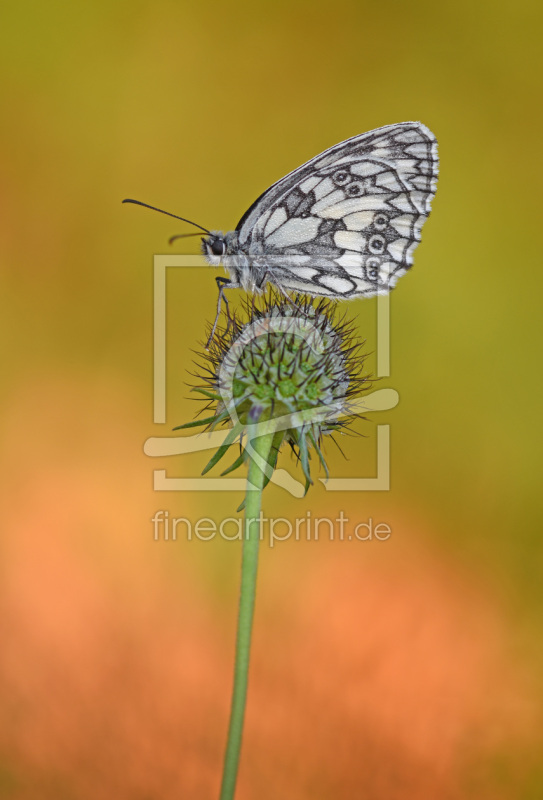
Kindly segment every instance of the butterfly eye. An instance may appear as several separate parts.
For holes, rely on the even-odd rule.
[[[368,243],[368,247],[371,253],[383,253],[385,249],[386,243],[384,237],[380,235],[373,235],[370,239]]]
[[[332,179],[336,185],[340,186],[344,186],[349,182],[350,178],[350,173],[345,170],[338,170],[332,175]]]
[[[359,181],[352,181],[346,188],[346,192],[349,196],[354,197],[359,196],[364,193],[364,189],[363,184]]]
[[[385,214],[379,213],[374,218],[374,227],[378,230],[383,230],[387,227],[388,223],[388,218]]]
[[[220,256],[224,255],[225,249],[225,245],[223,240],[219,239],[215,239],[211,241],[211,250],[214,256]]]

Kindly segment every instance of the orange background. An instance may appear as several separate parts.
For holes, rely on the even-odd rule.
[[[393,533],[387,542],[287,542],[262,549],[249,704],[238,797],[311,799],[536,798],[543,794],[541,767],[542,582],[539,334],[542,284],[540,264],[541,103],[540,3],[330,3],[202,4],[115,2],[13,4],[1,11],[2,114],[0,184],[2,364],[2,492],[0,789],[7,798],[215,798],[218,792],[230,694],[240,557],[239,541],[154,542],[151,518],[158,509],[194,520],[235,516],[238,494],[153,493],[152,468],[187,477],[198,476],[209,455],[153,461],[142,453],[143,441],[193,417],[196,406],[185,387],[195,348],[215,310],[214,270],[177,271],[168,280],[168,426],[152,425],[152,254],[167,251],[167,237],[187,229],[157,214],[121,204],[122,197],[137,197],[216,229],[231,229],[260,191],[312,156],[347,137],[392,122],[421,119],[440,142],[441,171],[438,192],[414,267],[392,295],[392,387],[400,393],[400,405],[357,426],[366,437],[342,440],[348,462],[330,445],[327,450],[332,475],[373,475],[376,423],[391,424],[392,486],[390,493],[330,494],[319,482],[302,501],[273,486],[265,491],[264,511],[281,517],[327,516],[388,523]],[[349,304],[369,353],[375,352],[375,302],[367,299]]]

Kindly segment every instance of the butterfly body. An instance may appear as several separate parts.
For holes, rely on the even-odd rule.
[[[341,298],[387,294],[413,263],[413,253],[420,240],[422,226],[429,214],[431,201],[435,193],[438,169],[437,142],[430,130],[417,121],[386,126],[360,135],[334,146],[287,175],[264,192],[243,216],[235,230],[225,234],[214,232],[202,239],[202,250],[209,263],[216,266],[222,263],[230,279],[221,279],[223,288],[240,288],[260,294],[269,282],[280,289]]]
[[[229,275],[228,288],[242,288],[246,291],[257,293],[262,293],[267,283],[274,283],[274,277],[277,273],[277,266],[274,262],[276,257],[270,252],[267,256],[261,245],[257,243],[250,248],[241,248],[239,241],[239,234],[236,230],[225,234],[221,232],[211,232],[211,236],[203,239],[202,249],[209,263],[213,266],[218,266],[222,264]],[[222,252],[219,256],[216,251]]]

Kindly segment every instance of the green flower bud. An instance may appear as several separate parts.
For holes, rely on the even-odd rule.
[[[264,431],[274,433],[273,447],[268,463],[268,481],[283,443],[288,443],[300,462],[306,478],[306,489],[311,481],[309,463],[312,451],[316,453],[327,475],[328,473],[321,447],[324,437],[344,430],[357,415],[351,409],[353,399],[370,386],[370,379],[362,374],[364,358],[361,353],[361,343],[353,337],[353,324],[337,317],[335,303],[329,300],[298,297],[291,301],[271,292],[265,299],[247,301],[241,315],[233,317],[224,331],[216,332],[206,351],[200,357],[203,361],[202,384],[194,389],[208,398],[207,409],[214,413],[200,422],[211,429],[220,424],[231,424],[231,429],[224,443],[205,468],[206,473],[236,440],[244,446],[241,455],[226,472],[240,466],[251,454],[250,441]]]

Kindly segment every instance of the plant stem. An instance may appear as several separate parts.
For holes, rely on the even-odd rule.
[[[259,520],[264,474],[258,465],[263,462],[267,463],[273,440],[273,433],[255,438],[252,443],[255,452],[259,457],[259,463],[251,458],[249,461],[245,513],[245,535],[243,541],[240,594],[232,702],[221,789],[220,800],[233,800],[235,791],[240,755],[247,692],[251,637],[256,587],[260,535]]]

